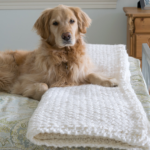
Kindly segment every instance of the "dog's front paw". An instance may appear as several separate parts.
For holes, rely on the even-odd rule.
[[[113,79],[110,79],[106,81],[105,81],[101,84],[106,87],[117,87],[118,85],[118,83],[116,79],[115,78],[111,78]]]
[[[113,79],[110,79],[111,85],[111,87],[117,87],[118,86],[118,82],[115,78],[111,78]]]
[[[33,83],[35,84],[31,84],[27,86],[27,87],[22,94],[23,96],[32,98],[36,100],[39,100],[39,102],[42,96],[48,89],[48,85],[44,83]]]

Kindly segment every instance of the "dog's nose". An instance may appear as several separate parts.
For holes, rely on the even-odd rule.
[[[63,33],[62,35],[62,39],[66,41],[69,41],[71,38],[71,33],[67,32],[68,33]]]

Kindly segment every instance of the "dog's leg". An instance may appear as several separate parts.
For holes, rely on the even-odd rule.
[[[111,78],[109,79],[100,75],[97,73],[92,73],[88,75],[87,78],[88,82],[90,82],[92,84],[101,85],[107,87],[114,87],[118,86],[117,80],[115,78]]]
[[[6,74],[3,70],[3,72],[0,72],[0,91],[4,91],[9,93],[10,91],[11,86],[13,82],[13,78],[14,80],[13,74],[8,72],[8,74],[6,71]]]
[[[11,93],[23,95],[23,96],[32,98],[36,100],[40,100],[42,96],[48,89],[48,88],[47,84],[43,83],[30,83],[22,84],[22,87],[18,82],[14,87]]]

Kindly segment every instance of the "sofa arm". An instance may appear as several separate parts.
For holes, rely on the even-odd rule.
[[[142,45],[142,73],[146,83],[148,90],[149,92],[150,90],[150,50],[149,46],[145,43],[143,44]]]

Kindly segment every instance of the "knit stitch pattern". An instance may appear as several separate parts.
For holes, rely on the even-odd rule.
[[[104,87],[97,85],[91,85],[93,84],[86,85],[67,87],[50,88],[43,96],[37,108],[33,114],[29,122],[26,136],[29,140],[35,144],[40,145],[44,145],[58,147],[62,147],[66,146],[71,147],[87,146],[92,147],[108,147],[124,149],[150,149],[150,125],[141,103],[138,99],[131,86],[130,81],[130,75],[128,57],[124,45],[97,45],[87,44],[87,51],[89,55],[93,61],[99,68],[102,74],[108,77],[113,77],[117,79],[119,83],[119,87]]]

